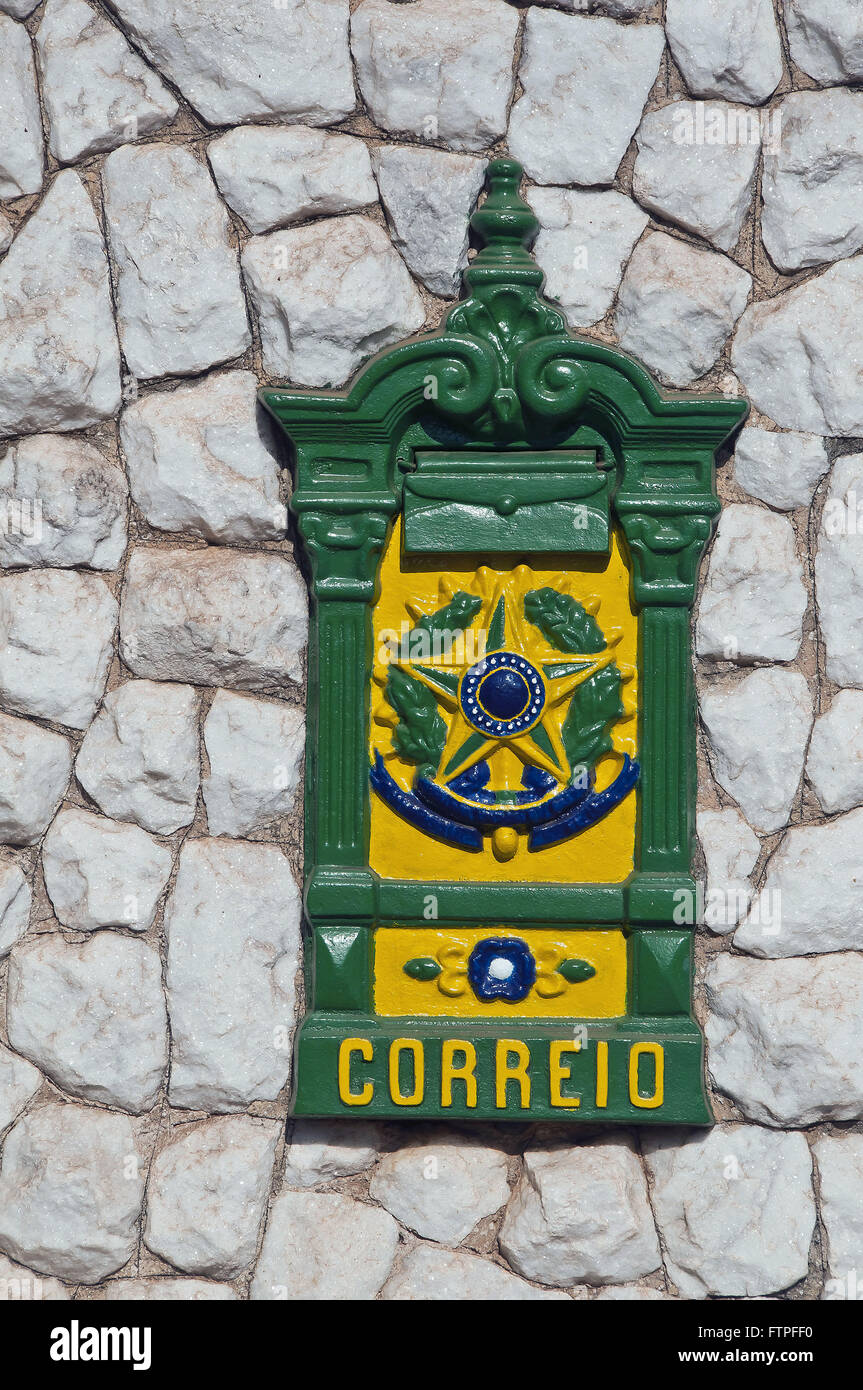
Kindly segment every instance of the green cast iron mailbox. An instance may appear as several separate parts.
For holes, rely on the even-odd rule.
[[[709,1124],[703,1084],[703,1043],[692,1009],[693,882],[690,869],[695,783],[695,722],[689,627],[697,570],[719,508],[713,485],[714,452],[746,414],[742,400],[661,392],[641,365],[621,351],[567,332],[562,314],[541,297],[543,277],[528,249],[538,224],[518,192],[521,168],[507,159],[489,166],[489,194],[471,222],[483,246],[464,275],[468,292],[440,329],[377,354],[345,393],[265,390],[261,398],[290,439],[297,469],[292,507],[308,564],[312,600],[305,822],[308,1010],[296,1042],[295,1114]]]

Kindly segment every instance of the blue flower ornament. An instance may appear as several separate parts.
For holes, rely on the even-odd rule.
[[[511,1002],[521,1001],[528,995],[536,980],[536,963],[525,940],[515,937],[500,938],[492,937],[479,941],[471,952],[468,962],[468,979],[477,998],[484,1001],[501,999]]]

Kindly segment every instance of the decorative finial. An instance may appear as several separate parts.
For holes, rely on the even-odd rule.
[[[519,187],[523,172],[522,167],[516,160],[501,158],[490,161],[487,171],[488,194],[483,204],[472,216],[471,225],[484,244],[466,272],[465,278],[472,288],[480,284],[510,280],[522,283],[541,284],[543,276],[528,248],[539,230],[539,223],[532,210],[519,194]]]

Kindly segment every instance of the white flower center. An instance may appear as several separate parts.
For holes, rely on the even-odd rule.
[[[503,957],[497,957],[492,959],[488,968],[490,976],[495,980],[504,981],[510,978],[514,970],[513,962]]]

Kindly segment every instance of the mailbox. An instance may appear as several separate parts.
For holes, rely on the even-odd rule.
[[[290,440],[297,478],[292,504],[310,584],[309,710],[305,802],[306,1013],[295,1044],[295,1114],[705,1124],[711,1119],[703,1091],[703,1039],[692,1012],[692,947],[696,894],[690,870],[695,790],[695,723],[690,624],[698,567],[720,507],[713,486],[714,454],[747,412],[742,400],[661,391],[638,361],[598,341],[568,333],[562,313],[541,297],[543,276],[528,250],[538,224],[519,194],[520,167],[502,158],[489,164],[487,198],[471,220],[481,248],[465,273],[466,293],[439,330],[389,348],[372,359],[345,392],[265,389],[260,397]]]

